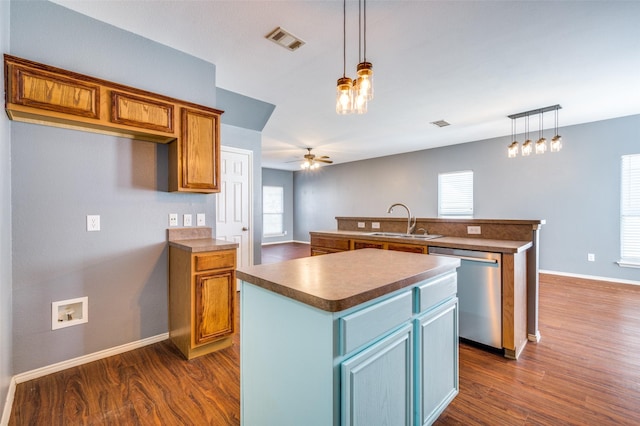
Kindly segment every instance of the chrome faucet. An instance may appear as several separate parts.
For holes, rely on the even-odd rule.
[[[407,230],[406,234],[411,234],[414,232],[416,225],[416,218],[412,217],[409,207],[402,203],[393,203],[388,209],[387,213],[392,213],[394,207],[399,206],[404,207],[407,211],[408,217]]]

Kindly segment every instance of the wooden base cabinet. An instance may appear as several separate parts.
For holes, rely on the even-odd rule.
[[[230,346],[234,330],[235,284],[236,250],[227,250],[195,253],[170,246],[169,259],[169,316],[170,338],[187,359],[190,359]]]
[[[455,272],[448,272],[341,312],[327,312],[242,281],[241,302],[241,424],[249,426],[294,425],[319,426],[338,425],[429,425],[434,421],[458,392],[458,350],[457,285]]]

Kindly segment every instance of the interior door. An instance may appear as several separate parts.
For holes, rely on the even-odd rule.
[[[253,223],[251,204],[252,196],[252,151],[222,146],[220,167],[221,175],[221,191],[216,194],[216,238],[235,242],[239,244],[237,252],[237,267],[244,267],[252,265],[253,242],[251,230]]]

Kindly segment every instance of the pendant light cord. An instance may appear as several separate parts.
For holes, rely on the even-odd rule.
[[[346,0],[343,0],[343,78],[346,77]]]
[[[358,0],[359,12],[359,27],[358,25],[359,35],[358,40],[359,42],[358,47],[359,45],[358,62],[362,62],[362,10],[362,0]]]
[[[364,38],[363,47],[363,61],[366,62],[366,25],[367,21],[366,14],[366,0],[363,0],[364,6],[364,14],[363,12],[364,18],[364,23],[363,40]]]

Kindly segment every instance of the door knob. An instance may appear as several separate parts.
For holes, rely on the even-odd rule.
[[[242,230],[243,231],[248,231],[248,228],[247,227],[243,227]]]

